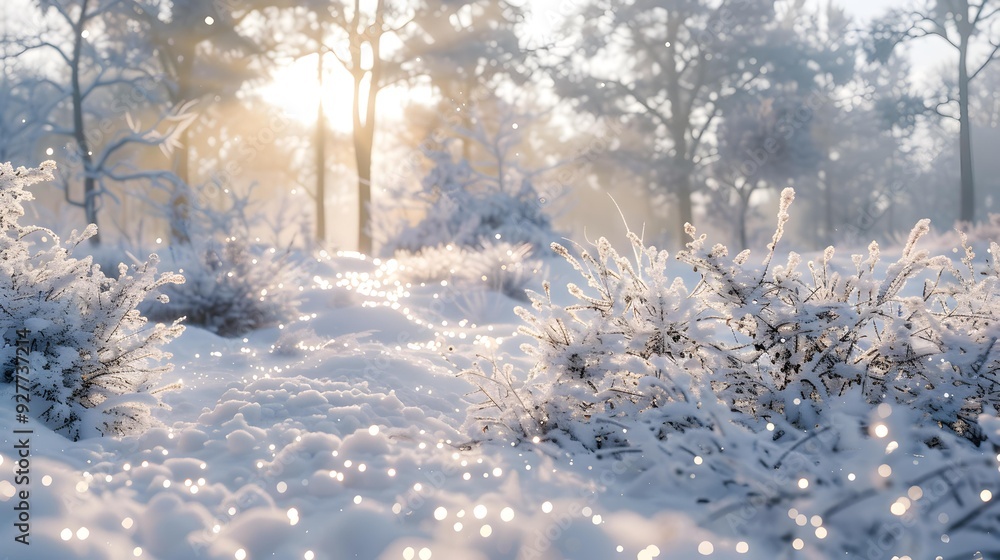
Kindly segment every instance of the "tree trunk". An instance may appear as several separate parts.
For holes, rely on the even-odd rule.
[[[98,195],[93,169],[93,160],[86,135],[83,113],[83,98],[80,80],[80,69],[83,44],[83,26],[86,20],[86,16],[89,0],[83,0],[80,9],[80,15],[74,30],[74,45],[71,69],[71,78],[74,140],[80,153],[84,177],[84,188],[82,206],[84,210],[86,223],[97,225],[97,199]],[[100,245],[100,232],[90,238],[90,242],[95,246]],[[69,201],[68,190],[66,196]]]
[[[363,123],[361,119],[361,87],[364,76],[363,72],[355,75],[353,108],[354,116],[354,125],[353,140],[358,178],[358,252],[365,254],[370,254],[372,249],[370,214],[369,208],[371,200],[371,166],[373,142],[373,120],[369,120]],[[373,108],[371,99],[365,115],[371,114]]]
[[[190,243],[190,239],[188,223],[190,219],[190,201],[188,197],[188,190],[190,183],[190,139],[189,132],[186,128],[181,133],[176,161],[176,174],[181,184],[176,185],[171,201],[170,230],[170,237],[171,243],[184,244]],[[194,48],[178,50],[182,58],[177,63],[177,77],[178,87],[175,102],[182,103],[192,100],[194,95],[192,83]]]
[[[889,191],[887,197],[889,201],[889,205],[886,213],[887,215],[885,231],[889,233],[894,232],[894,214],[897,176],[897,163],[896,158],[898,146],[894,130],[890,130],[891,137],[893,138],[893,147],[890,153],[889,186]]]
[[[315,134],[315,154],[316,176],[315,198],[316,204],[316,242],[321,246],[326,242],[326,195],[325,191],[326,181],[325,171],[326,135],[326,122],[322,97],[323,77],[324,70],[323,63],[323,48],[321,40],[317,52],[318,57],[317,76],[320,92],[317,110],[317,118]]]
[[[739,247],[740,251],[745,250],[748,244],[747,237],[747,216],[749,209],[749,200],[753,190],[751,190],[744,196],[742,192],[738,193],[740,200],[738,225],[739,243]]]
[[[370,208],[372,197],[372,126],[366,125],[360,129],[356,127],[354,131],[354,154],[358,169],[358,252],[368,255],[372,252],[371,218]],[[356,100],[355,105],[360,104]]]
[[[822,178],[824,197],[824,235],[823,244],[828,246],[833,244],[834,239],[834,221],[833,210],[832,181],[828,172],[824,172]]]
[[[676,57],[680,56],[678,49],[670,49],[671,54],[664,65],[665,86],[671,109],[670,121],[666,123],[673,145],[674,155],[672,159],[673,167],[671,175],[674,179],[674,188],[678,201],[678,222],[680,241],[682,245],[686,242],[685,223],[693,223],[693,213],[691,200],[692,188],[691,184],[693,165],[688,156],[687,132],[690,128],[690,112],[684,110],[685,104],[684,92],[681,86]],[[670,17],[667,22],[666,35],[667,43],[676,43],[679,36],[681,21],[676,17]]]
[[[959,219],[964,222],[973,223],[975,216],[975,204],[971,133],[971,125],[969,111],[969,80],[967,63],[968,49],[971,30],[962,29],[960,33],[959,56],[959,77],[958,81],[959,91],[960,125],[960,175],[961,179],[960,196],[960,214]]]
[[[678,201],[678,207],[679,229],[681,244],[686,243],[685,223],[693,223],[693,212],[691,200],[691,173],[685,170],[678,178],[676,186]]]
[[[378,0],[375,10],[374,22],[364,31],[355,29],[362,35],[356,39],[358,47],[354,52],[354,101],[353,105],[354,133],[354,144],[358,177],[358,218],[358,251],[364,254],[372,254],[373,248],[370,209],[372,194],[371,176],[373,144],[376,119],[375,115],[377,95],[381,78],[382,64],[380,53],[381,30],[384,23],[384,0]],[[360,46],[362,42],[367,42],[372,52],[371,68],[367,72],[369,81],[363,124],[361,120],[361,88],[366,72],[361,66],[361,53]],[[356,15],[360,3],[356,0],[355,5]]]

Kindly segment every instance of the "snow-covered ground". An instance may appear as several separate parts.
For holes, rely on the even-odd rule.
[[[299,320],[229,340],[192,326],[169,347],[176,367],[166,380],[181,379],[185,387],[164,397],[172,409],[157,412],[164,426],[136,437],[91,439],[73,443],[36,423],[30,424],[30,546],[16,545],[18,504],[13,475],[18,434],[4,430],[0,444],[0,530],[5,558],[305,559],[556,559],[823,558],[808,546],[774,548],[773,541],[737,540],[705,529],[708,510],[691,497],[666,494],[654,481],[670,473],[643,472],[631,456],[603,460],[586,453],[571,454],[548,443],[505,446],[497,443],[469,445],[473,435],[463,431],[475,388],[455,373],[481,354],[515,361],[520,372],[531,367],[518,347],[527,337],[515,335],[519,321],[512,309],[524,303],[486,289],[444,283],[397,285],[397,264],[344,255],[316,261]],[[562,287],[573,273],[567,265],[551,261],[536,275]],[[0,418],[15,418],[10,386],[0,384]],[[552,296],[569,299],[559,287]]]
[[[165,396],[172,410],[158,413],[165,426],[137,437],[90,439],[74,443],[34,422],[30,443],[30,546],[16,545],[14,474],[16,436],[5,429],[0,449],[0,523],[4,558],[314,559],[689,558],[711,549],[713,558],[773,558],[769,550],[737,554],[737,543],[714,537],[683,512],[686,506],[632,484],[638,473],[629,463],[576,456],[545,446],[466,445],[470,436],[461,432],[474,387],[455,375],[456,367],[470,362],[475,355],[503,351],[517,355],[515,300],[491,291],[447,286],[377,287],[378,274],[391,273],[391,265],[345,256],[318,263],[299,321],[229,340],[192,326],[170,346],[176,370],[166,378],[182,379],[185,388]],[[0,395],[0,418],[15,417],[10,395]]]

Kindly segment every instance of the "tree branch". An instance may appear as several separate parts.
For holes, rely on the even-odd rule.
[[[968,81],[970,82],[974,79],[988,66],[990,62],[997,58],[997,54],[1000,53],[1000,42],[996,43],[990,43],[993,47],[991,52],[984,62],[973,72],[969,76]]]

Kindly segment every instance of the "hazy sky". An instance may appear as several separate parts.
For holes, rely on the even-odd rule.
[[[852,13],[862,18],[867,19],[882,13],[889,8],[906,4],[906,0],[841,0],[838,2]],[[824,3],[828,0],[816,0]]]
[[[935,84],[939,82],[939,75],[943,65],[954,52],[942,41],[933,38],[924,40],[911,42],[906,47],[912,67],[912,75],[916,84]],[[861,20],[859,24],[881,15],[891,8],[913,4],[913,0],[834,0]],[[825,4],[828,0],[812,0],[817,3]]]

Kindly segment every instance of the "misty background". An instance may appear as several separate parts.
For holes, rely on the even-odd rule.
[[[1000,174],[996,154],[1000,121],[1000,65],[992,64],[1000,38],[996,2],[906,0],[745,2],[717,0],[606,2],[593,0],[507,1],[135,0],[6,0],[0,7],[3,68],[0,87],[0,160],[31,166],[52,158],[59,166],[57,183],[37,188],[32,220],[62,233],[97,222],[101,233],[92,243],[146,251],[231,227],[226,221],[237,215],[253,238],[266,244],[383,253],[421,245],[402,238],[430,230],[412,227],[440,215],[441,192],[475,189],[502,191],[553,223],[559,234],[580,242],[603,235],[624,243],[625,223],[652,244],[675,250],[683,244],[685,221],[734,247],[763,248],[773,229],[778,191],[791,185],[798,191],[791,227],[799,250],[899,240],[919,218],[930,217],[936,230],[950,230],[958,221],[987,222],[1000,203]]]

